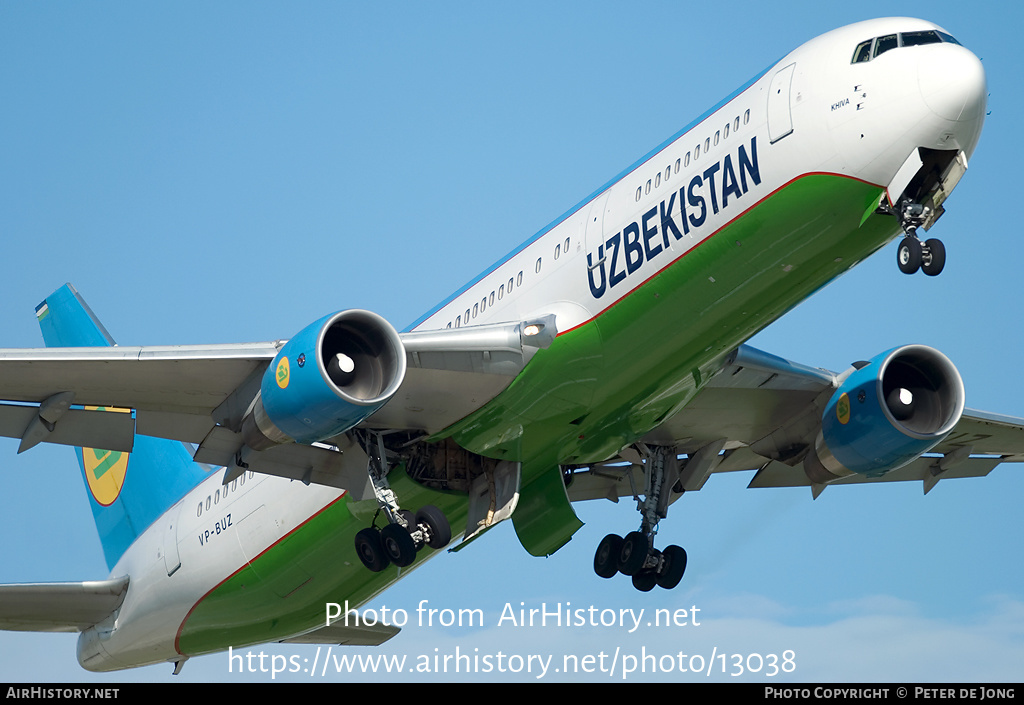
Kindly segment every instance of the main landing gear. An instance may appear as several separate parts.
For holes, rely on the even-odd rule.
[[[687,555],[683,548],[672,544],[661,552],[653,547],[659,521],[666,516],[672,486],[679,480],[679,469],[675,447],[641,445],[637,447],[645,458],[645,495],[643,499],[636,497],[642,520],[639,530],[631,532],[624,537],[609,533],[599,544],[594,560],[594,570],[601,578],[610,578],[619,573],[630,576],[636,590],[649,592],[655,585],[672,590],[680,581],[686,569]]]
[[[400,508],[397,497],[387,482],[387,474],[390,468],[381,432],[369,432],[358,437],[369,458],[368,472],[378,504],[378,510],[370,527],[360,530],[355,537],[355,547],[357,555],[366,567],[373,572],[382,572],[392,563],[400,568],[413,564],[417,554],[425,545],[437,550],[447,545],[452,537],[450,525],[443,512],[433,505],[423,506],[416,514]],[[389,522],[381,528],[376,527],[376,521],[382,512]]]
[[[929,239],[922,243],[917,236],[917,228],[926,221],[929,215],[929,209],[919,204],[905,204],[898,216],[905,235],[898,248],[897,261],[899,268],[904,274],[913,274],[919,269],[929,276],[936,276],[943,270],[946,258],[944,244],[938,239]]]

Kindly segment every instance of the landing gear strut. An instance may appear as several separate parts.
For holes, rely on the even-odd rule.
[[[675,448],[663,446],[646,446],[641,444],[637,447],[645,458],[645,494],[643,499],[637,498],[637,507],[642,516],[640,529],[622,537],[610,533],[599,544],[594,560],[594,570],[601,578],[610,578],[619,573],[630,576],[635,588],[645,592],[657,585],[670,590],[679,583],[685,571],[687,559],[685,549],[672,544],[662,552],[653,547],[659,521],[667,516],[670,491],[679,478],[679,469]]]
[[[936,276],[943,270],[945,262],[945,247],[939,239],[929,239],[922,243],[917,235],[917,228],[926,222],[930,214],[930,209],[920,204],[907,203],[897,215],[905,234],[897,250],[897,265],[904,274],[913,274],[919,269],[929,276]]]
[[[437,550],[447,545],[452,538],[450,525],[443,512],[433,505],[424,506],[416,514],[400,508],[397,497],[387,482],[387,475],[391,468],[381,432],[368,432],[359,438],[369,458],[368,472],[378,504],[378,511],[371,526],[358,532],[355,538],[356,553],[365,566],[373,572],[382,572],[392,563],[400,568],[413,564],[417,554],[425,545]],[[382,528],[376,527],[376,519],[383,513],[389,522]]]

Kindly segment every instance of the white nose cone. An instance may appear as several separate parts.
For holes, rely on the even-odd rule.
[[[944,44],[931,46],[920,62],[918,70],[920,91],[925,102],[934,113],[944,119],[960,122],[970,122],[983,117],[986,109],[987,89],[984,69],[980,60],[966,48],[954,45]]]

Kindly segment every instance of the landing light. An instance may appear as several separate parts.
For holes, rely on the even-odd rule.
[[[529,336],[534,336],[539,334],[543,328],[543,325],[539,324],[528,324],[524,329],[524,335]]]

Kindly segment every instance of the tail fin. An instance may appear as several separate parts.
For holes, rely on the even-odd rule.
[[[207,470],[192,461],[191,455],[182,443],[136,435],[133,451],[129,453],[77,447],[76,452],[108,567],[112,568],[135,539],[191,489],[207,476]],[[71,284],[65,284],[37,306],[36,313],[46,347],[115,346],[111,336]],[[110,408],[110,411],[130,412],[130,410]]]

